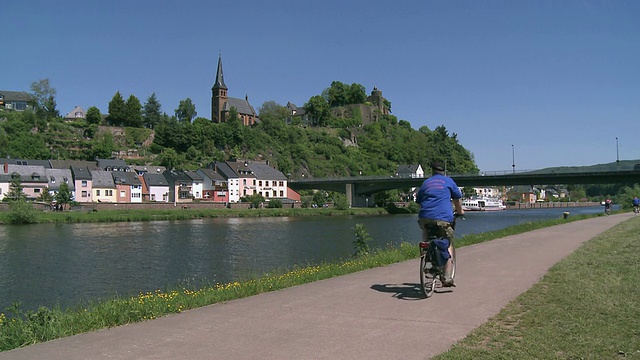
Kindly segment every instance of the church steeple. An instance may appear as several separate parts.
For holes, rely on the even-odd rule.
[[[227,93],[228,89],[224,82],[224,79],[222,67],[222,60],[220,54],[219,57],[215,82],[212,88],[211,113],[211,119],[213,122],[220,123],[224,121],[223,114],[224,105],[228,100]]]
[[[219,59],[217,69],[216,79],[214,85],[213,84],[212,90],[218,89],[222,89],[227,90],[227,88],[224,82],[224,78],[223,74],[222,65],[221,55],[219,55]]]

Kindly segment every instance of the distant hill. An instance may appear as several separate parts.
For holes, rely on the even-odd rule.
[[[622,161],[586,166],[575,166],[553,167],[527,172],[532,174],[541,173],[570,173],[593,172],[625,171],[633,171],[637,166],[640,171],[640,160],[620,160]]]

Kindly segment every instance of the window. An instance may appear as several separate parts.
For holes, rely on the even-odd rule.
[[[155,194],[151,194],[151,201],[156,201],[156,197]]]
[[[246,186],[246,179],[243,179],[243,185]]]
[[[84,198],[89,197],[87,195],[87,191],[82,191],[82,195],[80,195]]]
[[[132,196],[132,198],[140,198],[141,196],[141,194],[139,193],[133,193]]]
[[[258,186],[262,186],[262,181],[258,181]]]
[[[88,182],[85,180],[83,180],[81,184],[82,187],[86,187],[88,186]]]
[[[280,192],[280,197],[283,198],[284,196],[284,194],[282,190]]]
[[[96,191],[96,196],[100,196],[100,191],[98,188]]]
[[[120,192],[120,197],[125,197],[126,195],[126,191],[122,190]]]
[[[268,187],[269,185],[269,181],[265,181],[265,187]]]
[[[36,193],[40,193],[41,191],[42,190],[38,188],[34,188],[33,192]]]
[[[105,190],[105,195],[108,196],[113,196],[113,190]]]
[[[26,110],[27,106],[27,102],[17,101],[13,103],[13,108],[17,111],[22,111]]]
[[[283,182],[283,181],[279,181],[278,186],[282,187],[283,185],[284,187]]]

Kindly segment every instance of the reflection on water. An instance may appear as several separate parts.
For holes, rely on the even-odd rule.
[[[415,215],[360,216],[249,218],[224,218],[175,221],[77,224],[41,224],[25,226],[4,225],[0,229],[0,313],[14,301],[23,301],[23,309],[34,309],[40,306],[75,305],[81,300],[107,298],[117,294],[126,296],[173,286],[183,281],[196,285],[206,283],[224,283],[296,265],[317,264],[321,262],[350,257],[353,252],[354,228],[357,223],[363,224],[372,238],[371,247],[376,248],[403,242],[418,243],[420,235]],[[473,213],[467,213],[466,220],[458,224],[458,235],[496,230],[519,223],[560,217],[565,210],[575,214],[604,211],[599,208],[550,209]]]

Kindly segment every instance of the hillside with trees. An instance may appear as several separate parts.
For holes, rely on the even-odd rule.
[[[407,120],[399,120],[391,114],[384,114],[367,102],[364,87],[358,84],[348,85],[335,81],[319,95],[312,96],[304,106],[309,122],[294,118],[286,107],[271,101],[266,102],[259,107],[260,122],[253,126],[243,126],[232,107],[228,122],[217,124],[197,115],[196,107],[189,98],[181,101],[171,117],[164,112],[155,94],[151,94],[143,104],[135,95],[124,96],[118,91],[109,103],[109,114],[102,114],[95,105],[87,109],[86,119],[64,120],[55,107],[55,91],[46,79],[32,84],[33,111],[0,112],[0,156],[30,159],[79,159],[110,158],[114,154],[132,164],[162,165],[171,168],[193,169],[205,166],[213,160],[244,159],[265,160],[291,178],[352,176],[359,175],[393,175],[400,164],[427,164],[434,160],[446,161],[448,170],[457,173],[473,173],[478,171],[471,153],[460,144],[456,133],[450,134],[443,124],[432,129],[422,127],[415,131]],[[370,109],[376,113],[375,122],[363,123],[361,109]],[[390,111],[391,103],[385,99],[385,105]]]

